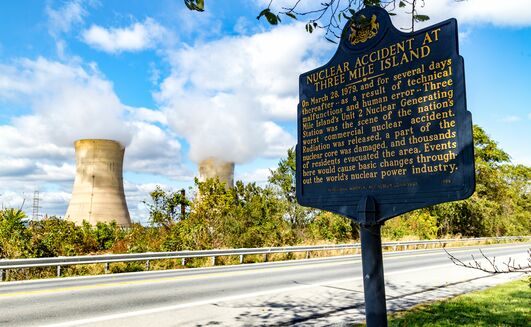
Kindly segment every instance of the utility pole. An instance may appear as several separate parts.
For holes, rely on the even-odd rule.
[[[181,192],[181,219],[184,219],[186,214],[186,193],[185,189],[182,189]]]

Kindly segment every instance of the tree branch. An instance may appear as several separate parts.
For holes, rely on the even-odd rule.
[[[500,268],[496,263],[496,257],[490,258],[484,254],[484,253],[480,248],[479,251],[483,259],[484,259],[489,263],[488,267],[484,267],[479,260],[474,257],[474,255],[471,255],[472,261],[466,263],[456,257],[443,248],[449,258],[455,265],[459,266],[478,270],[493,274],[506,273],[531,273],[531,249],[528,250],[528,264],[523,266],[519,264],[517,266],[515,259],[509,257],[508,261],[502,263],[505,268]]]
[[[405,10],[404,13],[411,16],[411,24],[410,28],[401,28],[413,32],[415,28],[415,23],[429,20],[429,16],[418,14],[417,10],[419,6],[423,8],[425,4],[425,0],[414,0],[323,0],[319,2],[312,0],[305,0],[309,3],[316,4],[314,8],[300,9],[303,0],[293,0],[293,5],[289,6],[283,6],[277,13],[273,12],[272,7],[274,0],[270,0],[266,8],[261,11],[257,18],[265,17],[268,22],[272,25],[276,25],[281,21],[280,16],[283,15],[295,19],[303,16],[307,22],[306,27],[307,32],[311,33],[318,28],[325,30],[324,37],[328,40],[335,43],[338,43],[330,38],[336,39],[340,38],[342,27],[342,18],[348,20],[357,12],[367,6],[378,6],[388,11],[390,15],[395,15],[394,11],[398,8]],[[204,11],[204,0],[184,0],[185,5],[191,10],[200,11]],[[408,6],[412,11],[407,11]],[[464,0],[453,0],[459,2]]]

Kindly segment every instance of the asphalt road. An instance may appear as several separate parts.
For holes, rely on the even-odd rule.
[[[361,259],[359,255],[328,258],[169,271],[132,273],[111,275],[0,283],[0,326],[39,326],[43,325],[66,326],[90,325],[95,326],[148,326],[265,325],[329,325],[331,321],[342,322],[347,314],[350,319],[362,319],[363,300],[361,274]],[[384,253],[384,262],[389,309],[400,309],[424,300],[448,296],[466,291],[495,283],[487,274],[453,265],[442,249]],[[512,245],[481,246],[485,254],[497,257],[499,262],[509,256],[525,261],[527,249],[531,248],[531,242]],[[478,257],[478,247],[450,249],[451,254],[468,262],[473,254]]]

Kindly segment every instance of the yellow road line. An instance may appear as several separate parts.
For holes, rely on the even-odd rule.
[[[37,295],[72,291],[85,290],[108,287],[112,287],[134,285],[139,285],[153,283],[158,283],[170,281],[180,281],[222,277],[243,275],[258,272],[267,272],[262,268],[257,268],[247,270],[211,273],[196,275],[177,276],[171,277],[165,277],[150,279],[146,279],[131,281],[116,282],[64,287],[46,289],[29,291],[22,291],[0,294],[0,298],[28,295]],[[324,266],[334,266],[350,264],[360,262],[360,258],[355,261],[339,262],[330,263],[326,262],[303,266],[295,265],[287,267],[273,267],[265,268],[269,271],[284,271],[300,269],[315,269],[315,265]]]

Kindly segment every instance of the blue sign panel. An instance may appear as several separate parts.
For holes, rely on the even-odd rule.
[[[335,212],[359,221],[358,204],[362,199],[373,198],[375,203],[375,221],[381,222],[405,212],[435,204],[467,198],[473,193],[475,186],[471,114],[466,110],[466,103],[463,58],[458,54],[457,23],[453,18],[414,33],[402,33],[393,26],[386,10],[369,6],[349,21],[344,29],[337,52],[326,65],[300,75],[300,101],[298,107],[298,133],[296,181],[298,202],[303,205]]]

